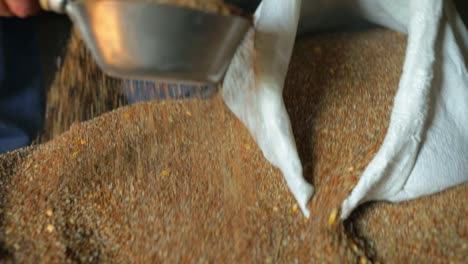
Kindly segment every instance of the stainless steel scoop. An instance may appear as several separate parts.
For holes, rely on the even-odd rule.
[[[109,75],[122,78],[152,80],[162,79],[209,83],[219,82],[223,77],[236,50],[250,26],[248,19],[242,17],[221,15],[167,5],[143,2],[116,0],[101,0],[97,1],[75,0],[41,0],[41,5],[43,9],[67,14],[79,30],[80,34],[100,68]]]

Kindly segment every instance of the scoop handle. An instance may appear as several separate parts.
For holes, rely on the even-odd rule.
[[[66,12],[65,9],[66,3],[67,5],[68,0],[39,0],[39,1],[41,8],[47,11],[51,11],[62,14]]]

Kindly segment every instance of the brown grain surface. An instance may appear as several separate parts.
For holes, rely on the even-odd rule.
[[[154,101],[125,107],[73,126],[69,131],[59,135],[68,126],[50,122],[49,130],[58,127],[51,141],[35,147],[0,156],[0,260],[26,263],[83,262],[127,263],[167,262],[212,263],[353,263],[371,259],[389,263],[410,260],[421,262],[461,262],[466,259],[468,238],[466,219],[467,185],[430,197],[398,205],[378,204],[359,210],[346,225],[329,218],[350,191],[364,168],[378,149],[385,133],[404,57],[405,39],[402,35],[379,29],[365,32],[327,33],[301,40],[296,46],[285,89],[285,101],[290,114],[301,158],[305,167],[305,176],[315,184],[317,192],[310,204],[312,218],[305,220],[298,209],[279,171],[268,164],[244,127],[228,110],[219,95],[209,100]],[[86,113],[86,117],[74,116],[79,120],[93,117],[121,104],[96,107],[105,102],[118,102],[108,83],[103,84],[97,70],[93,74],[91,63],[75,58],[66,63],[58,74],[60,92],[64,95],[72,88],[87,95],[58,97],[49,104],[49,117],[71,120],[64,110],[74,113]],[[89,114],[89,105],[101,110]],[[73,85],[67,83],[67,73]],[[92,98],[80,103],[83,98]],[[94,92],[99,95],[89,97]]]

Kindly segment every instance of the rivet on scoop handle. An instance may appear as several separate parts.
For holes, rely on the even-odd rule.
[[[65,13],[65,7],[68,0],[39,0],[41,8],[47,11],[51,11],[59,13]]]

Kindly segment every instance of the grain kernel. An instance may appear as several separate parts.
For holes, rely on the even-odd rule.
[[[55,229],[55,228],[52,224],[48,224],[46,228],[46,231],[50,233],[52,233]]]
[[[336,209],[333,209],[328,219],[328,225],[330,225],[330,226],[335,224],[337,218],[338,212],[339,211],[335,208]]]
[[[362,264],[367,264],[368,262],[366,257],[365,256],[361,256],[359,260],[359,263]]]
[[[354,243],[352,241],[351,245],[351,249],[357,254],[359,254],[359,250],[358,246]]]
[[[294,213],[296,213],[298,210],[298,206],[296,203],[294,206],[293,204],[292,211]]]

